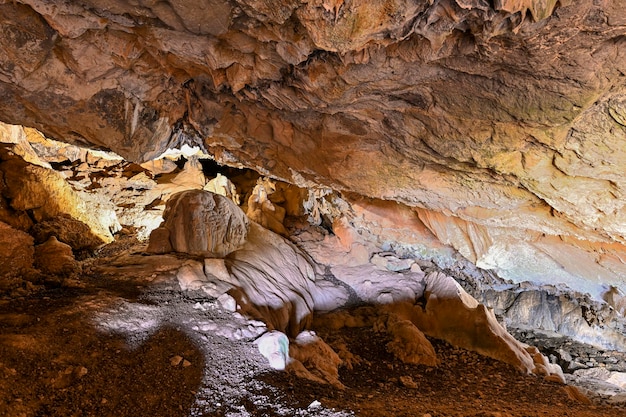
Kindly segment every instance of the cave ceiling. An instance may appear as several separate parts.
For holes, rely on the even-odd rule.
[[[592,241],[626,242],[626,178],[626,3],[620,0],[351,0],[272,1],[264,0],[74,1],[0,1],[0,121],[30,126],[55,139],[111,150],[134,162],[152,159],[170,147],[186,144],[201,146],[223,164],[246,167],[300,185],[319,185],[445,213],[480,225],[510,227]]]

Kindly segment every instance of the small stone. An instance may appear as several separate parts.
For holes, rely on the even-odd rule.
[[[77,367],[74,371],[74,375],[75,373],[76,377],[81,378],[84,376],[88,373],[88,369],[82,366],[79,366],[81,367]]]
[[[321,407],[321,403],[317,400],[313,400],[315,401],[311,402],[307,408],[310,409],[314,409],[319,408]]]
[[[181,356],[177,355],[170,359],[170,362],[172,366],[178,366],[183,360],[183,358]]]
[[[417,389],[418,387],[417,383],[414,381],[412,377],[408,376],[401,376],[399,379],[401,384],[405,387],[408,388],[413,389]]]
[[[183,359],[183,365],[181,366],[186,367],[187,367],[191,366],[191,362],[185,359],[184,361]]]
[[[236,300],[230,295],[225,293],[223,294],[217,298],[217,300],[223,308],[227,311],[232,312],[236,312],[237,310],[237,305]]]
[[[554,382],[562,384],[564,384],[566,383],[563,377],[557,374],[551,374],[546,376],[543,378],[547,381]]]

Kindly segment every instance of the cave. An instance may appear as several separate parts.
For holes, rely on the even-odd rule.
[[[0,0],[0,416],[372,416],[532,416],[626,416],[626,16],[622,0],[278,0],[104,0],[98,1]]]

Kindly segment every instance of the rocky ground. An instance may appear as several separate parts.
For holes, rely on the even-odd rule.
[[[386,350],[386,335],[375,332],[372,328],[316,329],[317,333],[347,359],[340,369],[340,381],[345,385],[344,389],[303,380],[290,373],[272,370],[252,342],[263,328],[261,323],[224,310],[216,300],[193,292],[181,292],[176,281],[168,278],[166,263],[152,264],[132,238],[128,237],[100,250],[99,257],[82,261],[82,272],[57,287],[43,287],[0,299],[0,416],[7,416],[322,416],[626,416],[626,407],[607,403],[600,397],[578,397],[579,391],[529,375],[523,375],[509,366],[435,340],[434,345],[441,362],[436,368],[401,363]],[[134,253],[131,257],[117,258],[121,252]],[[176,257],[169,257],[169,263],[176,264]]]

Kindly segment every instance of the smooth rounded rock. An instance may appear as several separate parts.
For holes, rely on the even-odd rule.
[[[210,257],[223,257],[242,247],[246,240],[249,227],[249,220],[240,208],[229,199],[223,196],[202,190],[188,190],[173,195],[168,202],[164,214],[164,220],[157,233],[151,234],[149,247],[161,251],[167,248],[167,242],[163,239],[168,239],[172,249],[177,252]]]

